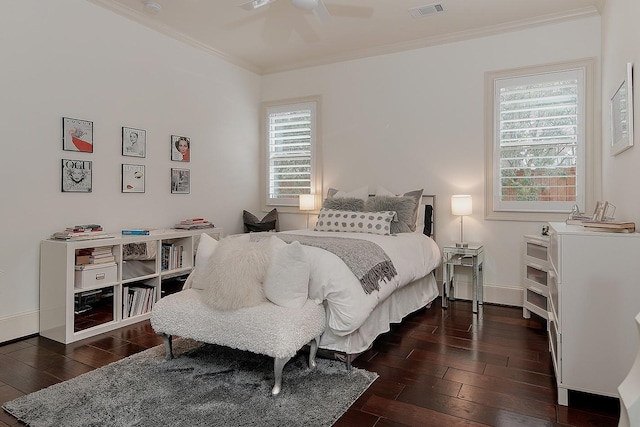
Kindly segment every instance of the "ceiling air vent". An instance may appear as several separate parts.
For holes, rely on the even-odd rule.
[[[416,18],[436,13],[439,13],[444,11],[442,4],[432,4],[430,5],[421,6],[409,9],[410,15]]]

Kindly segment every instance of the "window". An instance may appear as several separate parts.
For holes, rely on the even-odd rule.
[[[264,199],[267,206],[298,206],[298,195],[303,194],[315,194],[317,188],[321,189],[318,177],[319,162],[316,155],[319,151],[317,140],[318,116],[317,112],[319,100],[313,99],[297,102],[265,105],[263,118],[264,122],[263,129],[265,158],[266,165],[264,174],[266,195]]]
[[[575,204],[584,212],[585,206],[587,175],[586,170],[589,135],[587,125],[592,108],[589,102],[590,96],[587,92],[591,75],[591,62],[541,67],[534,69],[489,73],[487,77],[487,94],[491,101],[491,120],[486,122],[490,129],[487,133],[487,195],[487,219],[545,220],[556,219],[548,214],[567,214]]]

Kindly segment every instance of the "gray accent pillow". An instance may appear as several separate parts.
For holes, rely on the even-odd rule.
[[[279,231],[278,213],[276,207],[268,213],[260,220],[253,214],[243,209],[243,216],[244,232],[246,233],[260,231],[273,231],[271,230]]]
[[[364,211],[365,203],[363,199],[350,197],[343,198],[329,198],[324,200],[323,204],[323,208],[328,209],[334,210],[353,211]]]
[[[414,211],[416,206],[415,197],[409,196],[375,196],[369,198],[365,205],[365,209],[372,212],[387,211],[396,211],[398,220],[391,223],[391,234],[411,232],[411,224],[415,231],[415,226]]]

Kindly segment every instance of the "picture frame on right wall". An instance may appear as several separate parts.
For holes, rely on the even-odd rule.
[[[615,91],[611,98],[610,107],[611,141],[611,155],[614,156],[628,149],[634,145],[633,136],[634,131],[633,126],[633,63],[627,63],[625,76],[621,83],[617,86]]]

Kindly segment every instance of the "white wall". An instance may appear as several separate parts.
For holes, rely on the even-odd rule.
[[[616,219],[640,222],[640,187],[638,183],[638,165],[640,165],[640,132],[640,69],[640,27],[637,23],[640,19],[640,3],[636,0],[606,0],[602,14],[602,85],[603,89],[602,102],[602,112],[603,146],[603,197],[616,206]],[[635,146],[614,157],[610,156],[610,128],[609,105],[611,96],[624,77],[626,62],[634,63],[634,102]]]
[[[459,238],[459,219],[450,214],[449,198],[452,194],[465,193],[473,195],[474,215],[465,219],[465,239],[485,243],[485,300],[516,305],[522,303],[521,278],[521,256],[522,234],[539,233],[542,223],[484,220],[484,87],[484,73],[489,71],[600,56],[600,17],[593,17],[547,26],[387,55],[264,76],[262,101],[266,101],[320,94],[323,98],[323,155],[325,192],[328,187],[351,189],[368,184],[372,191],[378,183],[393,191],[400,192],[421,188],[438,196],[437,217],[437,239],[441,246]]]
[[[181,218],[203,216],[224,227],[226,233],[241,232],[241,209],[258,210],[258,111],[261,80],[259,76],[141,26],[84,0],[22,0],[3,2],[0,17],[0,128],[3,134],[3,165],[0,169],[0,234],[4,240],[0,250],[0,342],[38,332],[39,278],[39,242],[55,231],[74,224],[100,222],[108,231],[137,226],[169,227]],[[94,181],[92,194],[61,193],[60,166],[62,158],[93,160]],[[60,119],[64,116],[94,121],[94,154],[62,151]],[[147,130],[147,155],[144,159],[121,156],[121,126],[130,126]],[[145,164],[147,177],[145,194],[121,194],[120,169],[122,163]],[[192,142],[191,163],[170,162],[169,139],[171,134],[188,135]],[[169,183],[171,166],[191,168],[192,186],[190,195],[171,195]]]

